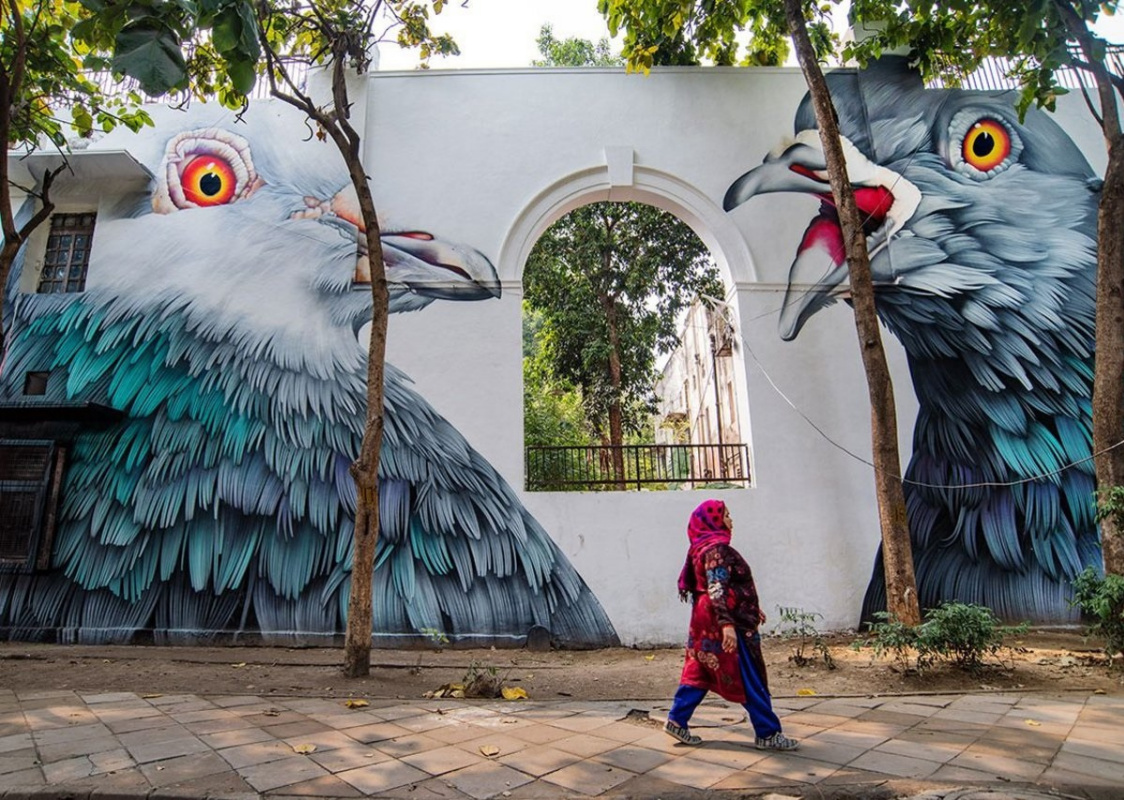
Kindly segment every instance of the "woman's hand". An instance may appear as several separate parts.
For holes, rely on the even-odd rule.
[[[722,627],[722,648],[725,653],[734,653],[737,649],[737,638],[734,626],[727,625]]]
[[[759,610],[759,625],[764,625],[766,622],[766,616],[764,610]]]

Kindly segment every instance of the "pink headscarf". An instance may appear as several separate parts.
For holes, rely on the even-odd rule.
[[[678,586],[681,597],[697,591],[693,561],[710,549],[718,545],[730,545],[732,532],[725,522],[726,507],[723,501],[711,499],[702,503],[693,512],[688,523],[687,532],[690,544],[684,566],[679,577]]]

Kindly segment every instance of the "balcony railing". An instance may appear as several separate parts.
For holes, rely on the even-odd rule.
[[[643,445],[570,447],[530,446],[525,449],[525,469],[527,489],[531,491],[560,491],[694,488],[703,485],[722,483],[738,487],[748,487],[750,479],[748,445],[739,443],[718,445]]]

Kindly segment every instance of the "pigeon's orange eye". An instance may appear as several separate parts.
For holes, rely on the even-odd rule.
[[[1004,163],[1011,152],[1011,138],[1007,128],[996,120],[982,119],[970,128],[964,138],[962,146],[962,156],[965,162],[981,172],[986,173]]]
[[[184,198],[199,207],[222,205],[230,202],[235,194],[237,182],[234,171],[229,163],[224,159],[210,155],[200,155],[191,159],[182,169],[180,177]]]

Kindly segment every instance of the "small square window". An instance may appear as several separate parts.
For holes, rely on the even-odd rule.
[[[25,380],[23,394],[26,396],[42,396],[46,394],[47,390],[49,376],[49,372],[28,372],[25,376]]]
[[[44,265],[38,289],[38,293],[71,293],[84,291],[89,259],[89,244],[94,228],[96,214],[92,213],[76,214],[56,214],[51,217],[51,227],[45,251]]]

